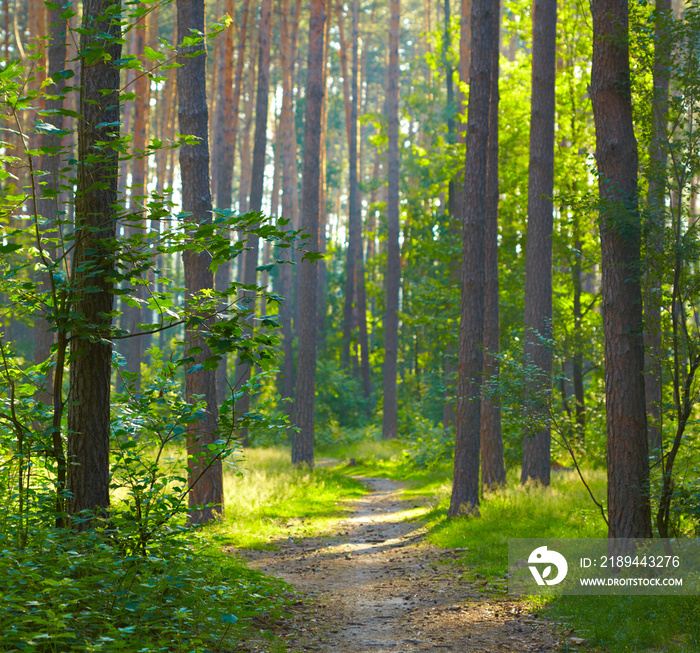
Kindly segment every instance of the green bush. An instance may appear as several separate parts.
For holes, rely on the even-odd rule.
[[[0,650],[18,650],[34,653],[54,651],[136,651],[147,653],[158,651],[203,651],[233,646],[249,635],[252,627],[281,615],[285,607],[284,585],[247,568],[234,558],[191,547],[193,542],[177,539],[159,543],[148,556],[126,556],[111,543],[106,528],[77,535],[58,530],[42,532],[25,549],[9,548],[0,549]]]
[[[322,360],[317,363],[316,376],[316,392],[315,419],[318,430],[322,432],[329,429],[334,422],[341,427],[357,428],[366,424],[368,420],[368,401],[364,398],[359,378],[354,377],[333,360]]]

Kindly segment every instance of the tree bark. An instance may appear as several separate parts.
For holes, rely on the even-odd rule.
[[[48,78],[52,80],[50,92],[57,99],[47,99],[46,108],[58,112],[63,108],[64,82],[56,75],[65,69],[67,29],[67,21],[60,18],[61,8],[57,8],[49,10],[50,41],[48,47]],[[44,231],[51,229],[55,224],[58,214],[59,198],[54,194],[60,191],[60,159],[54,155],[44,154],[41,159],[40,168],[47,174],[43,177],[46,182],[43,193],[47,197],[38,201],[38,210],[45,224]],[[34,326],[35,341],[34,360],[36,365],[47,360],[51,354],[51,348],[55,340],[55,334],[50,330],[50,324],[43,317],[37,317]],[[53,373],[50,371],[45,382],[45,390],[39,398],[48,405],[52,403],[51,392]],[[60,113],[44,117],[44,121],[50,123],[57,129],[63,129],[64,121]],[[42,134],[42,146],[47,148],[60,146],[60,140],[49,134]],[[42,288],[47,289],[51,286],[47,272],[42,279]],[[54,251],[51,249],[44,254],[49,258],[53,258]]]
[[[259,44],[258,59],[258,72],[256,98],[253,158],[248,211],[261,211],[264,187],[265,158],[267,142],[267,127],[269,95],[270,49],[272,22],[272,0],[263,0],[258,33]],[[258,279],[259,237],[251,232],[247,237],[246,250],[244,256],[244,266],[243,283],[252,286],[257,285]],[[246,310],[249,314],[249,327],[253,329],[252,319],[255,313],[256,301],[254,291],[245,291],[243,300],[246,304]],[[237,402],[236,412],[242,416],[250,411],[250,394],[246,391]],[[249,365],[242,363],[239,367],[239,378],[241,383],[246,383],[251,377],[252,371]],[[249,432],[245,427],[240,433],[240,441],[243,447],[248,446]]]
[[[667,153],[666,155],[668,102],[670,82],[671,32],[672,4],[670,0],[657,0],[655,15],[655,45],[653,71],[652,121],[652,136],[649,148],[650,170],[648,192],[649,217],[646,227],[646,263],[643,283],[644,299],[645,386],[649,450],[657,457],[661,456],[662,438],[662,360],[661,305],[661,279],[663,262]]]
[[[325,255],[327,246],[326,237],[326,231],[328,215],[327,208],[327,157],[328,107],[324,97],[322,112],[320,155],[319,236],[319,252]],[[323,351],[325,343],[325,333],[327,269],[325,259],[319,259],[318,266],[317,313],[317,351]],[[327,81],[329,69],[329,52],[332,4],[334,0],[327,0],[324,42],[323,89],[327,88]]]
[[[602,307],[605,344],[605,382],[607,427],[608,533],[610,538],[628,538],[651,537],[648,446],[645,403],[641,284],[640,221],[637,203],[637,182],[638,162],[632,115],[628,39],[628,3],[624,0],[592,0],[592,11],[594,31],[591,94],[596,133],[596,148],[601,206],[599,219],[602,255]]]
[[[385,277],[386,287],[386,308],[384,324],[385,338],[385,351],[383,377],[383,412],[382,435],[384,439],[395,438],[398,434],[397,362],[398,358],[398,307],[400,283],[400,261],[399,238],[400,225],[399,204],[400,165],[399,152],[399,59],[398,55],[400,32],[400,0],[391,0],[390,9],[389,61],[386,100],[388,125],[387,174],[388,179],[387,202],[387,268]]]
[[[196,347],[202,349],[185,368],[185,400],[193,403],[195,395],[203,395],[206,403],[205,415],[199,421],[188,428],[188,472],[190,519],[192,523],[208,522],[223,513],[223,481],[221,460],[210,453],[207,445],[215,443],[218,417],[215,370],[189,371],[193,364],[199,364],[210,355],[203,333],[195,327],[186,328],[186,351]],[[196,145],[182,145],[179,151],[183,211],[190,214],[186,219],[197,224],[210,223],[212,207],[209,170],[208,117],[206,98],[206,57],[204,47],[201,43],[187,48],[181,48],[181,53],[202,52],[199,56],[181,58],[182,65],[177,69],[179,133],[198,137],[199,141]],[[184,251],[183,260],[185,275],[186,301],[192,311],[198,303],[197,295],[213,287],[213,276],[209,267],[211,256],[206,252],[197,252],[193,249]],[[177,0],[178,43],[191,34],[191,28],[204,32],[204,0]]]
[[[346,81],[347,66],[343,66],[344,74],[344,86],[348,141],[349,181],[348,204],[348,245],[346,255],[346,276],[343,318],[343,335],[342,362],[346,368],[350,368],[350,355],[353,326],[353,311],[356,292],[356,271],[358,254],[361,248],[361,217],[359,201],[357,122],[358,118],[358,33],[359,11],[357,11],[357,0],[353,0],[352,48],[351,56],[352,75],[350,79],[350,89]],[[345,52],[341,31],[341,62]],[[338,9],[339,22],[342,28],[342,10]]]
[[[458,366],[459,372],[456,417],[456,433],[453,482],[449,517],[479,512],[479,466],[482,374],[483,369],[484,291],[485,222],[489,125],[489,109],[491,90],[492,49],[498,45],[493,33],[495,0],[472,0],[470,81],[465,172],[465,200],[463,222],[463,245],[461,275],[461,301]]]
[[[500,11],[499,0],[495,0],[493,12],[493,37],[495,45],[491,50],[491,87],[489,111],[489,140],[485,219],[485,255],[484,318],[484,379],[499,378],[499,362],[497,356],[500,346],[499,310],[498,247],[499,160],[498,125],[499,95],[499,55]],[[493,489],[506,484],[506,475],[501,427],[500,398],[483,392],[481,402],[481,450],[482,486],[486,489]]]
[[[552,352],[549,343],[552,337],[552,241],[553,219],[554,147],[556,38],[556,0],[534,0],[533,29],[532,87],[526,259],[524,336],[524,362],[537,368],[533,377],[529,375],[526,381],[526,399],[529,418],[537,421],[536,425],[526,424],[524,430],[521,481],[524,485],[531,478],[547,486],[550,482],[550,464],[551,432],[548,418],[552,379]]]
[[[131,163],[132,180],[130,193],[131,197],[129,223],[125,225],[125,232],[129,238],[145,232],[144,198],[147,194],[146,164],[148,159],[138,154],[145,151],[147,139],[147,129],[150,111],[150,79],[140,71],[132,87],[136,95],[132,105],[133,132],[132,149],[134,156]],[[121,341],[126,361],[126,372],[135,375],[134,389],[138,392],[140,388],[140,368],[144,353],[144,336],[134,336],[139,331],[137,324],[144,321],[144,310],[139,306],[130,306],[124,303],[121,320],[122,328],[133,336]],[[148,43],[149,21],[149,12],[142,19],[142,26],[134,30],[134,54],[142,59],[145,47]],[[140,300],[145,298],[144,286],[131,282],[133,296]]]
[[[282,0],[281,46],[280,50],[282,58],[283,86],[281,125],[283,140],[282,197],[282,216],[291,221],[293,226],[297,223],[296,188],[298,184],[296,161],[297,151],[296,134],[294,126],[293,103],[293,72],[296,57],[292,32],[293,26],[298,23],[298,2],[297,11],[292,18],[290,0]],[[292,265],[283,265],[280,269],[280,286],[284,301],[280,311],[281,328],[283,341],[282,398],[294,398],[294,365],[292,311],[293,271]],[[294,404],[288,403],[289,408]]]
[[[309,243],[310,250],[317,250],[319,230],[319,198],[321,125],[324,95],[324,29],[326,17],[325,0],[311,0],[307,69],[304,156],[302,183],[302,229],[311,236]],[[292,439],[292,463],[314,465],[314,419],[317,320],[316,312],[317,302],[318,270],[316,263],[307,259],[300,263],[299,304],[299,352],[295,407],[295,421],[299,430],[294,432]]]
[[[229,30],[225,49],[226,59],[224,71],[221,77],[220,93],[222,98],[217,116],[218,127],[216,133],[221,135],[220,151],[221,161],[214,172],[217,192],[216,199],[218,208],[225,210],[231,209],[233,190],[232,186],[235,155],[235,146],[238,133],[239,111],[249,10],[250,0],[244,0],[241,16],[241,22],[238,34],[235,76],[233,72],[233,31]],[[227,376],[227,357],[224,357],[217,368],[217,396],[221,402],[230,392]],[[223,291],[229,286],[231,279],[231,264],[226,262],[219,266],[215,275],[215,286],[218,291]],[[233,17],[234,0],[226,0],[227,12]]]
[[[448,340],[444,360],[443,383],[445,387],[445,394],[443,408],[443,429],[447,434],[455,424],[456,414],[456,403],[454,398],[456,387],[457,365],[457,344]],[[469,84],[469,73],[471,54],[471,0],[461,0],[459,73],[461,82]],[[452,207],[453,212],[450,216],[451,227],[450,232],[452,238],[461,243],[461,223],[464,213],[464,184],[460,174],[458,183],[453,184],[452,192],[453,196]],[[466,143],[466,137],[465,124],[460,119],[456,125],[456,139],[458,143]],[[459,284],[459,261],[451,262],[450,279],[455,285]],[[462,92],[458,91],[457,95],[458,109],[459,114],[463,114],[466,98]]]
[[[73,280],[78,286],[78,299],[72,310],[83,317],[86,327],[73,332],[71,338],[70,399],[67,418],[68,438],[68,463],[67,486],[70,493],[67,508],[69,514],[76,515],[82,511],[101,511],[109,507],[110,386],[112,347],[110,343],[111,317],[107,317],[113,309],[113,284],[111,280],[114,258],[110,241],[115,237],[116,215],[118,155],[116,149],[102,147],[98,143],[118,139],[119,107],[119,70],[112,62],[120,58],[121,50],[119,24],[111,17],[120,5],[112,0],[84,0],[80,51],[93,47],[104,47],[108,56],[90,65],[83,64],[81,76],[80,115],[78,130],[78,169],[76,203],[76,237],[72,271]],[[75,525],[79,530],[87,525],[76,521]]]
[[[578,436],[582,443],[585,438],[585,425],[586,421],[585,408],[585,396],[583,378],[583,341],[582,326],[583,314],[581,305],[582,287],[582,262],[583,242],[581,236],[580,215],[575,211],[573,229],[575,255],[572,267],[572,277],[574,294],[573,299],[574,334],[573,333],[574,347],[572,358],[572,370],[575,404],[575,418]]]

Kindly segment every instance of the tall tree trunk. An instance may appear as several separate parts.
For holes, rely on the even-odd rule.
[[[66,346],[66,333],[61,329],[59,347],[56,358],[57,373],[51,368],[36,399],[54,407],[52,445],[52,453],[56,463],[57,525],[64,525],[66,477],[67,471],[62,437],[60,431],[63,403],[62,393],[55,390],[62,388],[62,383]],[[47,99],[46,109],[56,111],[54,115],[45,116],[44,120],[60,130],[64,125],[63,116],[59,113],[63,106],[64,84],[57,74],[65,69],[67,29],[67,21],[60,18],[61,9],[57,7],[49,11],[48,77],[53,87],[50,91],[54,99]],[[41,199],[38,204],[38,212],[42,217],[44,225],[43,230],[47,231],[53,228],[58,216],[59,196],[55,194],[60,188],[60,159],[54,155],[44,154],[41,160],[41,169],[47,173],[44,193],[50,195],[45,199]],[[41,364],[51,356],[51,349],[55,340],[55,333],[49,330],[50,322],[41,317],[37,317],[34,326],[35,345],[34,356],[34,364]],[[43,134],[41,145],[46,148],[58,147],[61,143],[50,134]],[[51,287],[51,279],[46,271],[41,277],[41,289],[48,291]],[[47,260],[55,260],[55,250],[50,248],[42,251]]]
[[[491,87],[489,113],[489,142],[486,199],[485,246],[484,327],[484,379],[499,378],[499,362],[497,356],[500,346],[499,311],[498,246],[499,163],[498,122],[499,100],[499,55],[500,11],[499,0],[495,0],[493,12],[493,33],[494,45],[491,50]],[[483,393],[481,403],[481,450],[482,484],[485,489],[493,489],[506,483],[506,476],[501,426],[500,398]]]
[[[308,246],[315,251],[318,246],[319,222],[319,198],[321,125],[324,95],[324,29],[326,17],[325,0],[311,0],[307,69],[304,156],[302,183],[302,229],[311,236]],[[314,465],[314,423],[317,320],[316,316],[318,273],[316,262],[307,259],[300,263],[299,304],[299,352],[295,407],[295,421],[299,430],[294,432],[292,439],[292,463]]]
[[[281,50],[283,74],[283,91],[281,121],[283,140],[282,203],[282,215],[295,226],[298,220],[297,193],[298,178],[296,162],[297,152],[296,132],[294,125],[293,102],[293,77],[295,58],[295,38],[293,32],[298,24],[299,12],[299,2],[297,1],[295,15],[291,16],[291,0],[282,0]],[[293,271],[292,265],[283,265],[280,269],[280,283],[281,293],[285,299],[280,312],[284,356],[282,372],[282,397],[291,399],[294,395],[294,365],[292,311]],[[293,404],[289,403],[290,410]]]
[[[590,92],[596,129],[596,157],[599,175],[600,211],[600,231],[602,255],[602,307],[605,344],[605,382],[607,427],[608,533],[611,538],[651,537],[648,447],[645,402],[642,302],[640,276],[641,264],[640,241],[640,220],[637,202],[638,157],[632,117],[628,39],[628,3],[624,0],[591,0],[594,33],[591,88]]]
[[[81,51],[91,47],[104,47],[107,57],[82,68],[81,79],[77,190],[76,199],[76,236],[72,273],[74,283],[78,284],[78,299],[72,310],[83,317],[86,324],[95,325],[88,338],[83,330],[73,332],[71,341],[70,400],[67,417],[68,439],[68,462],[67,487],[70,494],[66,511],[74,516],[84,510],[106,510],[109,505],[110,389],[112,347],[109,343],[113,302],[113,281],[114,254],[109,244],[115,235],[116,218],[118,154],[116,149],[100,147],[99,143],[118,139],[119,107],[119,70],[112,62],[121,58],[120,25],[111,17],[120,4],[111,0],[84,0]],[[86,525],[76,523],[78,529]]]
[[[386,100],[388,127],[387,172],[388,181],[387,200],[387,268],[385,277],[386,285],[386,309],[384,323],[385,351],[383,377],[383,412],[382,435],[385,439],[398,437],[398,427],[397,368],[398,354],[398,311],[400,280],[400,261],[399,238],[400,225],[399,202],[400,165],[399,154],[399,70],[400,0],[391,0],[390,7],[389,61]]]
[[[582,285],[582,260],[583,243],[581,235],[580,216],[575,212],[573,225],[574,247],[577,253],[572,266],[573,294],[574,335],[573,333],[574,347],[572,358],[572,379],[574,388],[575,408],[575,418],[578,436],[581,442],[585,437],[585,398],[583,378],[583,338],[582,327],[583,314],[581,305]]]
[[[57,74],[64,70],[66,55],[67,21],[59,16],[63,10],[57,8],[49,10],[50,40],[48,47],[48,77],[51,81],[50,94],[57,99],[47,99],[46,108],[56,113],[45,117],[44,121],[51,124],[58,130],[63,129],[64,120],[60,112],[63,106],[64,83]],[[42,217],[46,230],[51,229],[55,224],[58,214],[58,197],[54,196],[60,185],[60,159],[53,155],[45,154],[41,158],[40,169],[46,173],[43,179],[46,183],[43,193],[48,196],[38,202],[38,211]],[[49,330],[50,324],[44,319],[37,316],[34,326],[34,338],[35,342],[34,359],[36,365],[49,359],[55,338],[54,332]],[[59,147],[60,141],[48,133],[42,135],[42,146],[46,148]],[[39,398],[47,404],[51,404],[51,393],[46,390]],[[50,280],[45,273],[41,286],[47,290],[50,286]],[[53,375],[52,371],[46,378],[45,388],[51,388]],[[51,249],[44,254],[51,259],[55,253]]]
[[[352,51],[352,75],[350,79],[350,90],[344,78],[343,89],[350,97],[345,99],[347,127],[348,141],[349,173],[348,212],[348,242],[346,258],[346,276],[343,318],[343,335],[342,362],[345,367],[349,369],[353,324],[353,312],[356,289],[356,271],[358,255],[361,248],[361,215],[359,199],[357,123],[358,117],[358,34],[359,10],[357,6],[357,0],[353,0]],[[338,10],[338,14],[341,27],[341,62],[345,51],[342,41],[342,11]],[[348,117],[348,103],[350,109]]]
[[[648,440],[650,452],[654,452],[657,457],[661,455],[662,439],[662,345],[661,322],[661,269],[663,265],[663,237],[665,217],[667,115],[670,80],[671,36],[672,5],[671,0],[657,0],[655,15],[655,45],[653,73],[652,124],[652,136],[649,148],[650,170],[648,192],[649,218],[646,230],[647,251],[644,280],[644,300],[645,384]]]
[[[250,0],[244,0],[241,16],[241,21],[238,37],[235,76],[233,72],[233,30],[227,32],[227,41],[224,49],[226,58],[224,71],[221,77],[220,93],[222,100],[219,104],[221,110],[217,112],[217,126],[216,133],[221,135],[220,151],[222,160],[215,171],[217,194],[216,199],[218,208],[225,210],[232,209],[232,186],[235,155],[235,146],[238,133],[239,111],[249,13]],[[217,369],[217,396],[221,402],[230,392],[227,377],[227,357],[223,357]],[[215,275],[215,288],[222,293],[228,287],[231,280],[231,266],[228,261],[219,266]],[[234,5],[233,0],[226,0],[227,13],[233,17]]]
[[[150,111],[150,80],[146,75],[139,72],[133,86],[136,97],[132,104],[133,128],[133,151],[135,155],[131,163],[132,174],[130,211],[131,215],[125,229],[127,236],[133,237],[144,232],[145,218],[142,208],[147,203],[146,170],[147,158],[138,154],[145,152],[147,139],[147,127]],[[144,352],[144,336],[133,336],[139,331],[137,324],[144,321],[144,310],[140,306],[130,306],[123,303],[123,313],[121,319],[122,326],[132,337],[124,339],[122,348],[126,359],[126,371],[136,376],[134,386],[137,392],[140,388],[140,367]],[[143,58],[145,47],[148,43],[149,13],[146,13],[141,21],[143,26],[134,30],[134,53],[138,58]],[[131,282],[132,294],[138,299],[145,299],[145,290],[142,285]],[[146,8],[142,2],[139,7]]]
[[[532,87],[526,260],[524,338],[524,355],[526,364],[536,367],[536,376],[526,379],[526,401],[529,405],[528,413],[538,424],[524,424],[522,484],[533,478],[547,486],[550,481],[550,464],[551,432],[548,421],[552,376],[552,352],[549,342],[552,337],[552,257],[554,150],[556,37],[556,0],[535,0],[533,19]]]
[[[259,41],[257,90],[256,97],[254,146],[248,211],[261,211],[264,187],[265,158],[267,142],[267,127],[269,95],[270,49],[272,22],[272,0],[263,0],[258,33]],[[243,280],[244,284],[254,286],[258,281],[257,274],[259,251],[259,237],[252,233],[248,235],[244,260],[244,271]],[[254,291],[245,291],[244,300],[247,304],[246,309],[250,316],[250,328],[253,328],[252,317],[255,313],[256,300]],[[236,404],[236,412],[242,415],[250,411],[250,395],[246,391]],[[241,383],[245,383],[250,379],[252,372],[250,366],[243,364],[239,366]],[[248,446],[248,430],[242,428],[240,438],[242,446]]]
[[[196,136],[200,141],[195,145],[182,145],[179,151],[183,211],[189,214],[188,220],[198,224],[210,223],[212,208],[209,171],[208,116],[206,98],[206,58],[204,44],[179,49],[184,54],[202,52],[199,56],[183,57],[177,72],[179,133]],[[197,395],[203,396],[206,402],[206,410],[203,418],[189,427],[187,441],[190,520],[193,524],[211,521],[215,515],[223,513],[223,480],[221,459],[212,455],[207,446],[215,442],[218,417],[218,405],[216,391],[216,371],[206,369],[190,372],[191,363],[186,366],[185,383],[185,397],[187,402],[194,402]],[[186,299],[190,309],[194,310],[198,302],[197,295],[212,288],[214,280],[209,267],[211,256],[206,252],[197,252],[193,249],[183,252],[185,277]],[[204,32],[204,0],[177,0],[177,19],[178,43],[191,34],[192,29]],[[199,364],[210,355],[203,333],[196,327],[188,327],[186,331],[186,352],[197,347],[200,351],[194,357],[194,364]]]
[[[256,70],[255,59],[250,64],[247,73],[246,87],[247,94],[244,111],[245,121],[243,132],[241,135],[241,143],[239,193],[239,212],[242,214],[248,212],[248,207],[251,178],[251,133],[253,122],[254,113],[253,109],[255,94]],[[244,275],[244,267],[245,255],[240,258],[239,277],[242,279]],[[252,41],[255,31],[251,32],[251,41]]]
[[[328,107],[324,97],[322,113],[320,152],[321,159],[320,164],[319,229],[319,253],[326,254],[326,231],[328,214],[327,209],[327,141]],[[325,339],[326,295],[327,274],[325,259],[319,259],[318,266],[317,317],[318,321],[317,328],[317,351],[323,351]],[[330,65],[329,52],[332,4],[333,0],[327,0],[326,14],[327,18],[325,27],[324,44],[323,89],[327,88],[328,69]]]
[[[447,112],[447,143],[452,146],[456,141],[455,126],[456,128],[455,117],[456,109],[453,76],[453,71],[450,59],[451,53],[451,17],[450,0],[444,0],[444,25],[443,64],[445,69]],[[448,185],[448,199],[447,201],[448,213],[451,217],[455,215],[455,179],[450,179]]]
[[[445,388],[443,408],[443,429],[447,434],[455,424],[456,414],[455,390],[457,371],[457,346],[453,341],[447,342],[444,360],[443,383]],[[461,83],[469,84],[469,74],[471,50],[471,0],[461,0],[459,73]],[[462,234],[461,223],[464,213],[464,184],[461,173],[457,183],[452,184],[452,213],[450,213],[450,230],[451,238],[460,243]],[[456,286],[459,282],[459,261],[452,261],[450,268],[450,281]],[[464,123],[460,121],[456,126],[456,140],[460,143],[466,143],[466,131]],[[458,111],[460,115],[464,112],[465,96],[460,90],[457,94]]]
[[[469,513],[479,513],[479,474],[481,395],[483,365],[484,291],[485,220],[489,131],[489,109],[491,90],[492,48],[497,47],[497,39],[493,36],[495,0],[472,0],[470,86],[465,174],[465,197],[462,235],[463,239],[459,349],[458,365],[459,369],[453,487],[448,515],[454,517]]]

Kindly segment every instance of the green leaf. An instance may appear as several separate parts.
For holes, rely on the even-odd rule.
[[[165,59],[166,57],[164,53],[159,52],[148,46],[144,47],[144,53],[147,58],[152,61]]]

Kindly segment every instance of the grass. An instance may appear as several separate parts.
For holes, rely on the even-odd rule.
[[[431,470],[408,465],[400,444],[369,441],[334,453],[344,460],[338,471],[351,469],[353,474],[385,477],[408,482],[402,497],[413,501],[422,499],[433,506],[425,518],[429,527],[428,541],[441,547],[464,549],[457,563],[464,567],[465,578],[502,579],[507,569],[508,539],[544,537],[607,537],[607,527],[576,474],[569,472],[554,472],[550,488],[535,485],[519,486],[519,469],[509,470],[507,488],[485,495],[482,501],[480,517],[467,517],[451,520],[445,518],[451,491],[451,462],[444,462]],[[592,596],[522,597],[526,603],[556,619],[566,621],[586,642],[586,648],[614,653],[651,651],[669,653],[688,653],[700,651],[700,596]],[[601,470],[584,470],[586,479],[598,500],[606,497],[606,473]],[[358,464],[351,468],[343,467],[349,457],[355,457]]]
[[[346,508],[344,502],[363,495],[366,491],[362,484],[334,470],[317,467],[312,471],[292,467],[289,449],[284,447],[247,449],[243,457],[225,472],[225,517],[221,525],[211,529],[213,538],[239,547],[252,548],[275,547],[275,541],[281,537],[309,537],[323,532],[332,519],[341,515]]]

